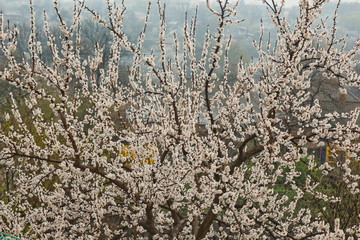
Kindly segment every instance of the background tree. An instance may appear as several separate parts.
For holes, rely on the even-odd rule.
[[[197,57],[196,29],[197,23],[196,16],[185,23],[182,42],[175,32],[172,37],[174,53],[167,52],[166,43],[165,5],[157,4],[160,20],[158,54],[145,54],[142,50],[151,5],[149,4],[144,26],[133,44],[123,31],[125,7],[123,3],[119,6],[106,1],[109,16],[105,20],[81,1],[74,1],[73,18],[71,24],[66,24],[58,10],[57,0],[53,5],[59,21],[61,46],[57,46],[44,14],[44,33],[48,41],[47,47],[37,41],[32,1],[30,1],[31,18],[29,44],[29,58],[17,60],[15,56],[18,30],[0,28],[0,46],[7,60],[7,67],[0,72],[0,78],[29,93],[22,106],[14,100],[10,111],[4,115],[0,137],[2,144],[0,163],[15,172],[14,187],[4,192],[0,204],[0,230],[24,238],[52,239],[145,238],[194,239],[212,238],[329,239],[349,237],[359,238],[359,224],[346,217],[320,215],[304,201],[314,199],[323,203],[325,213],[332,203],[342,207],[350,194],[357,200],[359,176],[352,168],[351,161],[319,165],[313,155],[307,155],[308,144],[322,145],[324,139],[352,155],[354,161],[358,161],[359,143],[358,108],[345,114],[346,123],[338,122],[339,114],[335,112],[324,114],[318,101],[310,102],[311,73],[320,70],[325,77],[337,79],[340,87],[359,86],[359,76],[354,69],[359,42],[348,52],[343,50],[344,39],[336,39],[336,12],[330,32],[323,21],[314,26],[325,0],[300,1],[298,18],[295,26],[290,26],[282,16],[282,5],[264,1],[277,31],[276,42],[263,42],[263,28],[258,42],[254,42],[259,58],[246,64],[239,60],[236,81],[229,82],[229,54],[231,39],[224,30],[228,25],[238,23],[234,18],[236,6],[220,0],[215,3],[207,2],[208,8],[219,21],[215,32],[206,31],[201,54]],[[109,60],[103,62],[104,49],[97,47],[91,56],[82,59],[81,17],[84,10],[90,12],[96,22],[112,35]],[[133,55],[128,81],[119,81],[119,67],[123,48]],[[341,187],[346,194],[336,191],[323,191],[322,179],[327,176],[335,176],[345,183]],[[41,58],[42,47],[51,50],[52,63],[44,62]],[[311,47],[314,41],[327,43],[319,48]],[[281,195],[278,185],[292,191]],[[20,106],[28,108],[28,115],[21,114]],[[77,86],[72,94],[70,85]],[[301,172],[298,163],[303,163]]]

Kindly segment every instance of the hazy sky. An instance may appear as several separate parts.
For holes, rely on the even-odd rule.
[[[289,6],[294,6],[298,4],[299,0],[285,0],[286,5]],[[248,4],[262,4],[262,0],[246,0],[244,1]],[[28,0],[12,0],[11,2],[14,4],[22,2],[28,2]],[[0,5],[5,5],[9,4],[8,0],[0,0]],[[356,2],[360,3],[360,0],[340,0],[343,2]],[[71,2],[74,0],[59,0],[59,3],[64,2]],[[125,2],[134,1],[145,1],[143,0],[125,0]],[[86,0],[89,2],[95,1],[93,0]],[[158,0],[151,0],[152,2],[156,2]],[[161,0],[162,2],[166,2],[168,0]],[[52,1],[49,0],[49,4],[51,2],[52,4]],[[205,3],[205,0],[197,0],[200,1],[204,1]],[[278,2],[280,2],[280,0],[275,0]],[[337,0],[330,0],[334,2]],[[120,0],[115,0],[115,2],[118,1]],[[210,1],[214,1],[216,0],[212,0]],[[34,0],[35,2],[37,1],[35,0]],[[97,1],[99,0],[94,0]],[[192,0],[187,0],[190,1]],[[234,1],[236,0],[231,0]],[[169,0],[171,1],[173,0]],[[11,3],[10,4],[11,6]]]
[[[291,7],[297,5],[299,1],[300,0],[285,0],[285,4],[287,7]],[[262,4],[262,0],[246,0],[244,1],[248,4]],[[341,2],[355,2],[360,3],[360,0],[341,0]],[[338,2],[335,0],[331,0],[331,2]],[[279,2],[281,1],[276,1]]]
[[[30,1],[28,0],[9,0],[0,0],[0,10],[5,10],[10,7],[11,8],[12,8],[17,5],[27,3]],[[285,0],[285,6],[288,7],[292,7],[297,5],[299,1],[300,0]],[[262,4],[262,0],[242,0],[247,4]],[[60,4],[73,2],[73,0],[58,0]],[[105,0],[85,0],[89,3],[94,2],[105,2]],[[341,2],[355,2],[360,3],[360,0],[341,0]],[[126,2],[137,1],[145,2],[149,0],[125,0],[125,5],[127,3]],[[166,1],[175,1],[173,0],[162,0],[160,1],[166,3]],[[34,0],[35,4],[37,1],[44,2],[44,0]],[[52,0],[48,0],[50,6],[53,2]],[[204,2],[207,0],[196,0],[200,2]],[[282,1],[280,0],[275,0],[275,1],[280,3]],[[338,0],[329,0],[332,2],[336,2]],[[114,0],[115,2],[119,2],[121,0]],[[152,2],[156,2],[158,0],[151,0]],[[215,0],[209,0],[212,1],[217,1]],[[233,1],[237,1],[235,0],[230,0]],[[193,0],[189,0],[187,1],[191,1]]]
[[[288,5],[295,5],[300,1],[298,0],[285,0],[287,6]],[[245,0],[246,3],[257,4],[261,4],[262,2],[262,0]],[[28,2],[28,0],[13,0],[11,1],[14,5],[15,4],[19,2]],[[359,2],[360,4],[360,0],[340,0],[343,2]],[[5,4],[9,4],[7,0],[0,0],[0,3]],[[57,0],[61,3],[62,2],[71,2],[74,0]],[[134,1],[138,1],[136,0],[125,0],[125,2]],[[162,0],[161,1],[165,2],[168,0]],[[154,2],[158,0],[150,0]],[[205,3],[205,0],[197,0],[200,1],[204,1]],[[89,1],[95,1],[93,0],[86,0]],[[213,1],[217,1],[215,0],[210,0]],[[335,0],[330,0],[333,1],[337,1]],[[143,1],[145,0],[141,0],[139,1]],[[280,2],[279,0],[276,1]],[[37,1],[35,0],[34,0],[35,2]],[[234,1],[236,0],[231,0]],[[48,1],[51,2],[53,1]],[[118,0],[114,0],[116,1]],[[169,0],[171,1],[173,0]],[[188,0],[190,1],[192,0]]]

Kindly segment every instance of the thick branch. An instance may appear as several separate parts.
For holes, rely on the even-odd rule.
[[[208,212],[204,218],[200,226],[199,227],[198,231],[196,235],[196,240],[199,240],[205,238],[206,235],[209,230],[211,225],[215,219],[216,217],[216,216],[213,212],[213,205],[208,211]],[[218,196],[214,197],[218,199]]]
[[[7,157],[1,159],[6,159],[16,157],[14,156],[21,157],[22,157],[34,159],[48,162],[53,163],[60,163],[62,162],[58,160],[54,160],[49,158],[44,158],[36,156],[34,156],[18,153],[7,153],[4,155],[10,155]]]
[[[146,220],[147,221],[138,223],[145,228],[150,234],[152,236],[158,233],[159,232],[157,228],[155,226],[155,219],[152,211],[153,209],[153,203],[148,203],[146,207]]]

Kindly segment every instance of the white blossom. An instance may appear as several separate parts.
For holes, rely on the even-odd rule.
[[[213,3],[207,2],[207,6],[219,23],[213,33],[207,28],[203,44],[196,42],[196,18],[184,24],[184,35],[174,34],[172,52],[164,46],[169,41],[162,4],[158,4],[160,19],[158,42],[159,56],[145,54],[143,47],[151,5],[148,6],[144,27],[136,41],[131,42],[123,29],[125,9],[124,1],[115,5],[109,0],[105,1],[108,12],[107,19],[101,17],[82,1],[74,0],[73,21],[68,23],[63,22],[57,1],[53,2],[59,22],[60,37],[52,35],[44,12],[44,32],[48,42],[45,46],[36,40],[35,14],[30,0],[31,28],[28,40],[29,56],[21,60],[15,58],[18,30],[5,28],[0,15],[0,47],[6,59],[6,67],[0,71],[0,78],[27,94],[26,100],[18,102],[12,94],[12,105],[4,117],[0,132],[0,163],[8,173],[14,173],[14,185],[2,193],[0,203],[0,231],[26,239],[130,239],[134,238],[173,239],[266,239],[270,236],[276,239],[341,239],[348,236],[357,237],[359,225],[351,221],[345,228],[341,218],[329,219],[327,215],[333,205],[346,203],[346,196],[359,197],[359,175],[353,165],[358,163],[360,151],[358,118],[360,108],[344,113],[324,113],[319,100],[311,100],[312,74],[319,71],[325,77],[338,79],[340,94],[346,94],[350,86],[359,87],[359,74],[354,70],[359,43],[347,52],[338,48],[344,40],[336,39],[336,26],[329,29],[318,18],[325,1],[300,1],[297,22],[291,27],[281,13],[284,2],[264,1],[268,8],[270,17],[277,30],[276,42],[263,42],[264,26],[260,30],[260,40],[253,42],[259,58],[246,63],[239,61],[234,84],[230,82],[230,54],[232,37],[227,36],[227,25],[242,22],[236,19],[237,4],[219,0]],[[111,33],[112,40],[109,59],[105,61],[106,49],[96,45],[91,56],[82,57],[80,45],[83,41],[79,32],[83,11],[90,13],[94,21]],[[348,159],[321,165],[316,157],[308,151],[309,146],[324,147],[336,158],[342,150]],[[122,48],[132,53],[132,63],[129,67],[128,84],[118,83]],[[45,63],[40,56],[46,47],[51,50],[51,63]],[[334,192],[326,189],[334,179],[342,186]],[[320,204],[316,211],[308,202]],[[313,42],[320,42],[319,47],[313,47]]]

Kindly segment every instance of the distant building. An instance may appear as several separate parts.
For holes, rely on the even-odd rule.
[[[162,2],[168,7],[175,7],[181,9],[181,8],[185,10],[196,7],[199,3],[199,0],[163,0]]]
[[[19,11],[17,12],[13,12],[5,13],[4,16],[4,20],[9,20],[10,22],[10,24],[17,24],[22,23],[27,21],[25,20],[29,20],[28,19],[24,14]]]
[[[198,5],[200,0],[161,0],[160,3],[162,4],[166,4],[166,7],[169,8],[176,8],[180,11],[186,11],[192,8],[194,8]],[[127,7],[132,8],[136,8],[142,6],[146,6],[149,1],[150,0],[138,0],[134,1],[128,2],[126,4]],[[152,3],[156,3],[156,1],[152,0],[151,1]]]
[[[348,113],[354,110],[358,107],[360,107],[360,90],[355,87],[346,87],[341,91],[338,80],[334,79],[327,79],[321,78],[319,79],[314,79],[311,90],[314,97],[314,99],[318,99],[323,111],[323,115],[336,112],[341,116],[342,113]],[[344,118],[340,117],[338,121],[342,124],[346,124],[349,119]],[[360,124],[360,119],[357,119],[357,124]]]
[[[350,119],[342,116],[343,113],[348,113],[354,110],[358,107],[360,107],[360,90],[355,87],[345,87],[345,89],[341,90],[340,89],[338,80],[333,78],[322,78],[319,73],[313,78],[311,90],[312,100],[318,100],[322,110],[322,115],[324,116],[329,113],[338,113],[339,117],[332,123],[334,127],[337,122],[345,126]],[[329,163],[333,163],[337,161],[344,161],[347,159],[352,159],[349,153],[342,150],[339,146],[333,145],[331,141],[323,138],[324,146],[318,148],[317,144],[308,144],[308,154],[313,154],[322,163],[328,162]],[[360,124],[360,119],[359,117],[355,123]]]

